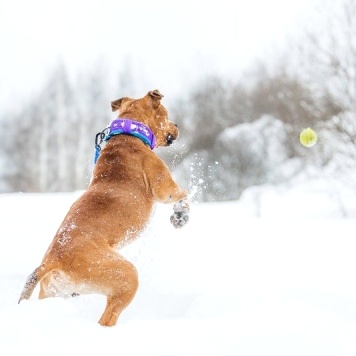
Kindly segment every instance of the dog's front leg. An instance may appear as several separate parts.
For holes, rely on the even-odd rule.
[[[170,219],[171,222],[175,228],[182,228],[189,220],[189,213],[190,209],[189,207],[188,192],[181,188],[173,179],[166,165],[161,161],[155,161],[155,164],[152,163],[145,171],[145,181],[148,188],[149,186],[155,200],[167,204],[174,203],[173,211],[174,211]],[[154,172],[151,168],[152,166],[156,166],[156,170]]]

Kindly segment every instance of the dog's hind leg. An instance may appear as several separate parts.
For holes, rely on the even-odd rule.
[[[107,295],[107,302],[106,307],[99,321],[100,324],[104,326],[111,326],[115,325],[121,312],[128,306],[135,296],[138,286],[138,277],[136,269],[131,263],[125,260],[122,260],[114,266],[112,264],[110,268],[114,267],[115,269],[106,272],[110,281],[110,291]]]
[[[72,297],[81,295],[78,292],[80,288],[72,281],[68,277],[68,275],[61,270],[56,270],[48,274],[41,280],[40,285],[39,299],[42,299],[52,297],[60,297],[65,298]]]
[[[105,295],[107,299],[106,307],[99,321],[102,326],[111,326],[115,325],[120,314],[130,303],[134,297],[138,287],[138,276],[137,271],[133,264],[128,261],[112,248],[95,252],[95,263],[91,258],[90,262],[81,260],[81,267],[80,274],[78,274],[78,269],[74,269],[70,272],[68,272],[73,280],[80,281],[85,287],[84,293],[99,293]],[[94,254],[88,252],[88,255],[93,256]]]
[[[49,274],[45,277],[44,277],[40,283],[39,299],[42,299],[52,297],[66,297],[57,287],[53,282],[53,280],[55,277],[56,273],[52,274]]]

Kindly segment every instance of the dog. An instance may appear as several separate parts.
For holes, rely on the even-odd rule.
[[[132,241],[142,233],[148,224],[156,202],[173,204],[173,213],[170,220],[174,227],[181,228],[189,221],[189,193],[174,181],[167,166],[152,150],[157,147],[170,146],[179,134],[178,126],[169,120],[167,109],[161,104],[162,94],[157,90],[151,90],[144,97],[137,99],[125,97],[111,102],[112,112],[118,111],[118,116],[99,136],[103,139],[96,143],[99,150],[98,158],[93,170],[91,181],[85,191],[72,205],[56,233],[39,266],[28,277],[18,302],[30,298],[36,286],[40,282],[39,299],[51,297],[68,297],[83,294],[99,293],[106,296],[107,300],[105,309],[98,323],[104,326],[116,326],[119,315],[130,303],[133,299],[138,287],[138,275],[135,266],[118,253],[119,249]],[[105,141],[105,147],[101,149],[101,141]]]

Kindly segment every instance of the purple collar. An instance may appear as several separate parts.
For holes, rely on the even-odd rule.
[[[145,144],[149,145],[152,150],[154,149],[156,144],[156,140],[155,136],[148,126],[144,124],[130,119],[123,118],[119,118],[112,121],[108,127],[108,133],[104,139],[106,142],[112,137],[119,134],[125,134],[132,135],[142,140]]]

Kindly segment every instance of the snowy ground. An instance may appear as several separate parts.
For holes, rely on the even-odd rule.
[[[101,327],[97,322],[104,308],[105,298],[96,295],[82,296],[66,300],[59,298],[37,301],[37,289],[30,301],[17,302],[26,277],[37,266],[69,206],[80,193],[31,195],[27,194],[0,195],[1,232],[0,265],[1,294],[0,299],[0,354],[5,356],[32,353],[39,356],[93,354],[175,356],[199,355],[282,356],[354,356],[356,352],[356,237],[356,192],[332,189],[324,182],[301,183],[294,189],[269,187],[250,189],[239,202],[193,204],[189,226],[175,231],[169,222],[172,207],[159,205],[147,232],[122,253],[135,264],[140,274],[140,288],[133,302],[123,313],[116,327],[110,328]]]

